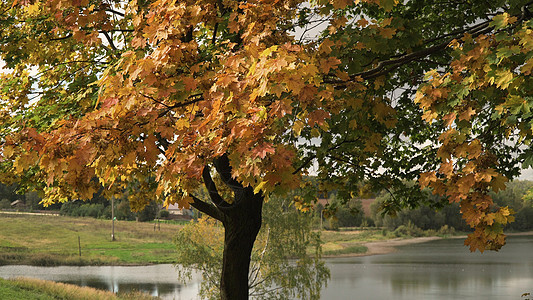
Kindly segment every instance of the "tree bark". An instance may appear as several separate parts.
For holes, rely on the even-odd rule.
[[[245,188],[244,197],[240,202],[229,211],[223,223],[225,230],[225,236],[223,258],[223,264],[220,283],[221,295],[221,300],[243,300],[248,299],[249,293],[249,281],[248,283],[249,270],[253,245],[261,226],[261,217],[263,198],[262,194],[254,194],[252,187]]]

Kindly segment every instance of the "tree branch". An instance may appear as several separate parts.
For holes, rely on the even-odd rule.
[[[73,36],[71,33],[68,33],[66,36],[62,37],[54,38],[50,39],[50,41],[55,41],[67,39]]]
[[[311,156],[305,159],[304,162],[291,174],[296,174],[303,169],[309,165],[317,156],[317,154],[316,153]],[[342,144],[347,143],[355,142],[356,141],[348,140],[344,140],[339,143],[330,147],[325,151],[327,152],[332,151],[336,149],[342,145]]]
[[[202,177],[204,181],[204,184],[206,188],[207,189],[211,200],[218,208],[227,207],[230,205],[221,197],[211,176],[209,168],[206,164],[202,172]]]
[[[112,38],[107,31],[103,31],[102,33],[105,37],[112,49],[116,51],[117,50],[116,46],[115,46]]]
[[[226,153],[219,158],[215,159],[214,164],[216,169],[220,176],[222,180],[226,185],[232,189],[236,196],[242,194],[244,188],[241,183],[234,179],[231,174],[232,169],[229,163],[229,159]],[[237,200],[240,197],[236,197]]]
[[[191,197],[194,201],[189,204],[201,212],[206,214],[213,218],[222,222],[224,222],[225,217],[223,213],[213,205],[201,200],[192,194]]]
[[[125,14],[121,12],[108,8],[107,8],[103,11],[109,12],[113,14],[115,14],[122,17],[125,17]]]
[[[374,68],[350,75],[350,79],[346,80],[339,80],[336,76],[324,79],[324,83],[337,84],[342,85],[360,78],[366,80],[379,77],[388,73],[402,65],[443,50],[448,47],[449,43],[455,39],[459,39],[466,33],[471,34],[473,38],[491,31],[495,28],[489,26],[491,20],[489,20],[465,29],[459,30],[449,34],[441,36],[437,38],[426,41],[427,42],[435,41],[450,36],[454,36],[441,43],[421,50],[400,56],[401,57],[380,61]],[[531,2],[525,5],[519,18],[522,20],[526,19],[532,14],[528,14],[527,6],[531,4]]]

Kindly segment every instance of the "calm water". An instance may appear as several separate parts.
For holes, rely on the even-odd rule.
[[[331,271],[332,278],[322,293],[322,299],[414,299],[522,299],[521,294],[528,292],[533,293],[533,236],[510,237],[508,243],[500,252],[472,253],[464,246],[462,239],[441,240],[401,247],[397,253],[366,257],[327,259]],[[4,278],[22,276],[32,277],[90,286],[115,291],[140,290],[169,299],[196,299],[199,278],[197,275],[189,285],[178,284],[176,270],[171,264],[139,267],[54,267],[50,268],[21,266],[0,266],[0,277]]]
[[[322,299],[466,299],[524,299],[520,296],[527,291],[533,294],[533,236],[523,236],[521,237],[510,237],[506,246],[499,252],[472,253],[464,246],[462,239],[441,240],[420,244],[401,247],[399,252],[387,255],[327,260],[332,276],[327,288],[322,293]]]

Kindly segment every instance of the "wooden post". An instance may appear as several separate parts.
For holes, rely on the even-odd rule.
[[[81,257],[81,240],[79,235],[78,236],[79,253],[79,257]]]
[[[111,202],[112,210],[112,231],[111,238],[112,236],[112,241],[115,241],[114,228],[114,223],[115,219],[114,212],[114,197],[112,197],[112,204]]]

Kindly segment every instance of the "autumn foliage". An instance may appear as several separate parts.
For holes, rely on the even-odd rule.
[[[199,183],[214,184],[209,168],[215,166],[226,184],[238,183],[237,189],[250,187],[257,196],[299,188],[301,176],[312,168],[320,180],[322,192],[335,189],[348,198],[367,188],[387,188],[396,196],[382,208],[390,211],[417,204],[420,187],[429,187],[445,201],[460,203],[465,220],[476,230],[466,241],[472,250],[497,249],[504,244],[503,225],[513,220],[511,209],[494,206],[487,191],[503,189],[507,180],[518,174],[517,162],[530,162],[531,125],[533,25],[527,1],[496,1],[490,4],[472,4],[452,1],[448,4],[390,0],[247,1],[211,0],[180,1],[14,0],[0,3],[0,56],[5,65],[0,84],[0,136],[2,180],[20,182],[43,191],[46,203],[89,198],[102,187],[108,198],[127,191],[133,208],[141,208],[152,198],[186,207],[192,204],[219,210],[241,200],[208,201],[194,196]],[[313,197],[298,200],[296,204],[303,208],[311,206]],[[406,186],[406,180],[418,180],[419,186]]]

